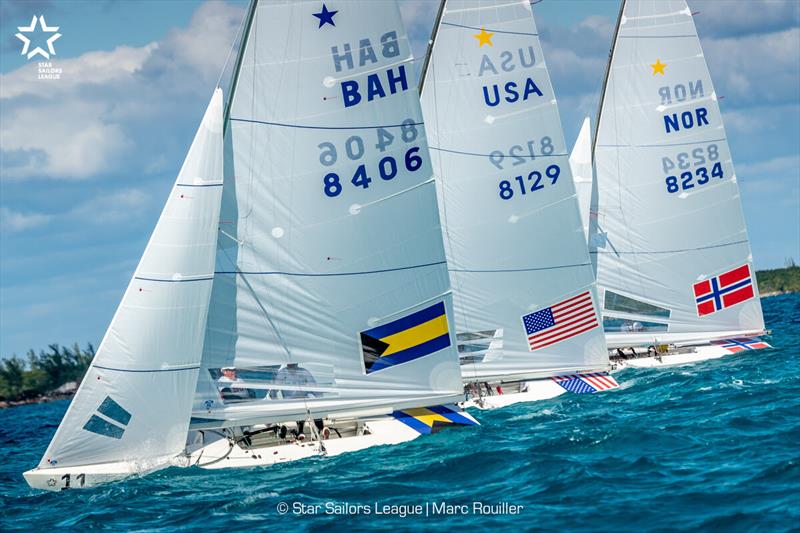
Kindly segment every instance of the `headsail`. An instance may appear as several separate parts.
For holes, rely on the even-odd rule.
[[[428,149],[419,105],[410,48],[396,3],[367,1],[296,1],[256,2],[245,38],[226,125],[226,167],[216,271],[194,415],[196,426],[236,426],[250,419],[265,422],[303,419],[307,412],[320,416],[346,412],[389,412],[393,409],[437,404],[460,399],[461,385],[452,324],[452,307]]]
[[[597,311],[594,281],[555,97],[528,2],[451,0],[445,3],[435,36],[423,86],[422,103],[431,148],[455,308],[464,380],[519,379],[547,376],[606,366],[607,353]]]
[[[569,160],[576,191],[584,233],[588,236],[588,227],[589,223],[591,195],[593,179],[592,152],[590,121],[589,117],[585,117],[577,139],[570,154]]]
[[[658,342],[686,342],[754,334],[763,330],[764,324],[734,169],[718,103],[695,28],[692,13],[684,0],[627,0],[623,6],[602,101],[594,152],[596,179],[591,208],[590,247],[596,261],[598,284],[603,294],[604,323],[610,345],[628,345]]]
[[[40,469],[115,462],[135,462],[147,468],[177,456],[184,448],[202,349],[202,343],[212,283],[223,170],[222,115],[222,90],[216,89],[167,202],[139,264],[93,361],[63,420],[39,465]]]

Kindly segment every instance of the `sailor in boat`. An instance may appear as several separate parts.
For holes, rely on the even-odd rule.
[[[236,368],[232,367],[220,368],[222,376],[216,381],[220,387],[220,393],[221,397],[224,402],[233,402],[244,401],[255,398],[254,391],[243,387],[237,387],[236,385],[241,383],[241,380],[238,378]]]
[[[316,381],[310,371],[302,367],[297,363],[289,363],[277,373],[275,380],[276,385],[287,388],[281,388],[280,392],[283,399],[294,399],[320,396],[322,394],[318,392],[304,390],[304,386],[316,384]],[[329,435],[329,430],[325,427],[322,419],[315,419],[314,422],[318,433],[323,439],[327,439]],[[305,419],[296,421],[297,428],[293,432],[297,440],[301,441],[305,439],[304,431],[305,423]],[[283,425],[280,430],[280,437],[285,438],[287,430]],[[274,399],[277,398],[277,389],[270,391],[270,398]]]

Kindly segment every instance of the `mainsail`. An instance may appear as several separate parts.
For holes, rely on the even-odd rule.
[[[449,0],[442,7],[424,77],[422,105],[429,137],[450,277],[454,293],[455,319],[462,362],[464,380],[516,380],[605,367],[609,359],[598,317],[595,285],[556,102],[529,2]]]
[[[158,222],[136,270],[94,359],[80,387],[39,465],[40,469],[92,464],[129,462],[140,464],[145,468],[166,462],[184,449],[194,391],[201,359],[203,336],[212,284],[223,171],[223,113],[222,90],[216,89]]]
[[[604,324],[610,346],[693,341],[758,334],[764,326],[736,177],[718,103],[695,28],[692,13],[684,0],[628,0],[623,3],[599,115],[593,153],[596,178],[591,204],[590,243],[603,299]]]
[[[225,142],[225,178],[213,288],[192,427],[230,427],[252,422],[278,422],[314,416],[378,413],[457,400],[462,392],[452,321],[453,312],[431,167],[416,86],[412,55],[396,2],[349,1],[345,2],[289,1],[252,3],[227,114]]]
[[[592,148],[591,138],[590,119],[585,118],[578,136],[569,157],[570,166],[576,191],[584,233],[588,236],[588,232],[592,186],[593,181]]]

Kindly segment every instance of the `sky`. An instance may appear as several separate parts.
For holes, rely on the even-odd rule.
[[[146,244],[221,72],[241,23],[246,5],[245,0],[0,0],[0,358],[44,348],[51,343],[99,343]],[[800,262],[800,0],[689,0],[721,106],[738,178],[756,269],[782,267],[788,257]],[[594,117],[620,0],[540,0],[534,7],[545,55],[560,108],[567,144],[572,146],[585,115]],[[29,26],[33,15],[44,15],[48,27],[58,26],[51,65],[62,70],[60,80],[37,80],[38,60],[21,55],[22,42],[15,37],[18,26]],[[439,3],[433,0],[399,0],[416,57],[423,57]],[[47,46],[41,31],[30,47]]]

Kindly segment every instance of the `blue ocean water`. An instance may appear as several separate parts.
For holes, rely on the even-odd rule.
[[[577,531],[694,529],[734,531],[792,530],[800,527],[800,294],[763,299],[765,315],[775,350],[739,354],[691,366],[662,370],[627,370],[617,375],[623,390],[593,395],[564,395],[557,399],[476,414],[483,426],[442,432],[401,445],[381,447],[332,458],[319,458],[258,469],[218,471],[173,468],[152,475],[96,489],[47,493],[29,490],[20,473],[37,463],[66,408],[66,401],[0,410],[0,530],[47,530],[72,526],[146,530],[202,529],[321,530],[333,527],[358,530],[376,527],[409,530],[468,526]],[[479,515],[474,512],[474,501],[495,504],[502,502],[523,506],[516,514]],[[467,514],[445,514],[447,510],[431,504],[467,504]],[[424,507],[422,516],[412,507],[383,508],[390,505]],[[289,513],[279,514],[281,503],[289,504]]]

